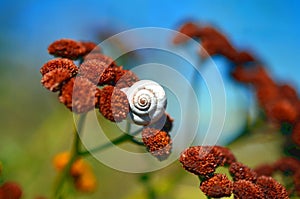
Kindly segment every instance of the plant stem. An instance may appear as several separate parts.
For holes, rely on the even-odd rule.
[[[146,189],[147,193],[147,195],[148,199],[156,199],[157,197],[155,191],[151,185],[150,182],[150,175],[146,173],[144,174],[140,177],[141,181],[144,185]]]
[[[132,135],[125,133],[122,135],[114,139],[110,142],[104,144],[89,150],[80,152],[79,153],[78,155],[83,156],[89,155],[94,152],[98,152],[106,149],[114,145],[116,145],[122,143],[126,141],[131,141],[133,136],[141,132],[141,129],[138,130],[132,133]]]
[[[57,183],[54,190],[54,198],[62,198],[61,192],[63,187],[66,180],[69,176],[70,172],[70,170],[73,164],[77,159],[79,156],[80,149],[81,145],[81,142],[79,134],[81,131],[83,127],[86,116],[86,114],[83,114],[79,116],[79,119],[78,124],[76,129],[76,125],[74,123],[73,131],[74,137],[73,144],[70,156],[70,158],[67,164],[60,173],[57,180]]]
[[[141,141],[138,140],[133,137],[132,136],[131,141],[136,144],[141,146],[145,146],[145,144]]]

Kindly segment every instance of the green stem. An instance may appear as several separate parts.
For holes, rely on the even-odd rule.
[[[104,144],[89,150],[85,151],[79,152],[79,155],[82,156],[90,155],[90,154],[95,152],[99,152],[108,148],[112,146],[117,145],[126,141],[131,141],[133,136],[141,132],[141,129],[138,130],[132,133],[132,135],[125,133],[122,135],[114,139],[110,142]]]
[[[145,146],[145,144],[141,141],[137,140],[136,138],[132,137],[131,141],[136,144],[141,146]]]
[[[115,139],[110,142],[104,144],[94,148],[90,150],[80,152],[79,155],[83,156],[90,155],[92,153],[101,151],[106,149],[114,145],[116,145],[131,139],[131,136],[127,134],[125,134]]]
[[[147,193],[147,195],[148,199],[156,199],[157,197],[155,191],[151,185],[150,180],[150,175],[148,174],[143,174],[140,178],[142,183],[143,183],[146,189]]]
[[[81,131],[83,127],[86,116],[86,114],[84,114],[79,116],[79,120],[78,122],[77,129],[75,123],[74,126],[73,130],[74,136],[73,144],[72,148],[70,158],[67,164],[60,173],[57,180],[57,183],[54,190],[54,198],[62,198],[61,192],[63,188],[64,184],[66,180],[69,176],[70,172],[70,170],[73,164],[77,159],[79,156],[81,144],[81,142],[79,134]]]

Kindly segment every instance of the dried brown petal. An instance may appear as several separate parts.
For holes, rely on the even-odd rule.
[[[242,52],[238,52],[235,57],[234,56],[232,61],[236,64],[243,64],[248,62],[252,62],[256,60],[255,59],[250,53],[245,51],[240,51]]]
[[[177,34],[173,40],[174,43],[177,44],[183,43],[185,42],[192,37],[196,36],[199,30],[199,26],[198,28],[197,24],[190,22],[188,22],[186,23],[180,27],[179,32],[182,34]],[[184,34],[186,35],[181,35]]]
[[[245,180],[239,180],[235,182],[234,183],[233,188],[234,198],[237,199],[264,199],[264,195],[263,192],[260,187],[253,183],[249,181]]]
[[[201,44],[202,48],[200,48],[200,52],[199,53],[200,57],[204,59],[210,56],[212,56],[218,54],[218,48],[217,50],[216,45],[219,45],[215,43],[210,41],[204,40]]]
[[[68,59],[61,58],[58,58],[51,60],[44,64],[42,68],[41,67],[40,72],[43,76],[44,75],[49,72],[55,69],[59,69],[60,68],[68,70],[72,76],[75,76],[77,74],[78,70],[77,66],[74,63],[74,62]]]
[[[291,102],[285,99],[279,99],[269,104],[268,104],[266,108],[266,113],[269,119],[274,122],[277,123],[287,122],[294,123],[296,120],[298,116],[298,112],[295,108]]]
[[[242,180],[246,180],[250,181],[255,182],[257,178],[257,173],[256,175],[255,171],[243,164],[239,162],[235,162],[231,164],[229,168],[229,171],[232,176],[234,180],[235,181]]]
[[[232,72],[231,71],[231,75],[236,81],[244,83],[250,83],[252,79],[246,71],[245,67],[241,66],[236,66]]]
[[[121,88],[119,89],[132,86],[135,82],[139,81],[139,79],[132,71],[128,70],[121,69],[123,68],[121,67],[117,67],[116,69],[115,67],[115,72],[116,76],[115,83],[116,87]]]
[[[102,90],[101,89],[97,89],[95,96],[95,108],[99,108],[100,104],[100,99]]]
[[[100,77],[99,82],[98,84],[101,85],[113,85],[114,87],[116,80],[116,71],[115,67],[108,67],[110,68],[106,68]]]
[[[71,39],[61,39],[59,40],[58,40],[49,45],[48,50],[49,54],[51,54],[55,56],[71,59],[73,59],[75,60],[82,56],[86,53],[86,49],[82,43]]]
[[[117,66],[117,65],[114,60],[110,57],[100,53],[96,53],[97,52],[93,53],[90,53],[85,56],[84,55],[84,60],[89,60],[94,59],[104,62],[106,66],[111,67]]]
[[[224,163],[225,165],[229,165],[237,161],[236,160],[236,159],[234,155],[228,148],[220,146],[215,146],[215,148],[219,150],[223,155],[225,157],[225,161]]]
[[[158,121],[153,124],[152,124],[148,127],[152,128],[159,129],[159,130],[167,132],[167,133],[171,131],[173,126],[173,121],[174,121],[170,116],[169,114],[165,113]]]
[[[299,147],[300,145],[300,121],[298,121],[293,128],[291,137],[294,143],[298,145]]]
[[[214,173],[216,168],[221,165],[225,164],[225,156],[216,148],[212,146],[192,146],[194,147],[190,147],[184,151],[182,153],[179,160],[182,164],[184,168],[185,169],[190,172],[200,176],[207,177]]]
[[[256,66],[251,66],[247,67],[243,66],[239,66],[235,67],[234,71],[232,72],[232,76],[238,81],[244,83],[251,83],[255,85],[257,87],[255,88],[266,85],[271,85],[276,86],[272,79],[270,77],[265,68],[259,65],[254,65]]]
[[[101,91],[100,96],[99,105],[98,105],[100,113],[106,118],[114,122],[119,122],[123,120],[127,117],[127,115],[129,112],[129,105],[126,94],[117,88],[112,86],[105,86]]]
[[[264,198],[267,199],[289,199],[288,194],[285,188],[279,183],[274,179],[271,177],[261,176],[257,178],[257,182],[256,183],[262,190],[264,194]]]
[[[69,70],[63,68],[60,68],[52,70],[47,73],[42,77],[41,82],[45,88],[49,89],[51,91],[55,92],[61,89],[62,84],[66,81],[70,79],[72,76]]]
[[[300,161],[295,158],[291,157],[284,157],[278,160],[274,163],[274,167],[275,169],[280,171],[284,173],[289,175],[290,174],[294,174],[300,167]]]
[[[73,78],[65,84],[63,85],[59,98],[60,102],[65,104],[67,108],[76,113],[82,113],[87,112],[91,110],[95,107],[97,89],[96,85],[89,81],[88,79],[80,77],[76,77],[78,78]]]
[[[171,153],[172,146],[172,142],[169,134],[163,131],[158,130],[160,129],[148,128],[144,128],[142,132],[142,139],[149,152],[159,160],[161,161],[166,159]]]
[[[272,84],[266,84],[262,85],[261,84],[258,88],[257,86],[256,95],[257,99],[259,103],[262,107],[266,109],[266,107],[270,106],[270,104],[274,103],[279,96],[280,98],[280,94],[276,86]]]
[[[89,60],[85,60],[80,66],[80,68],[78,74],[79,75],[88,79],[95,84],[99,84],[98,83],[100,80],[100,78],[106,68],[109,67],[105,62],[98,59],[87,59]]]
[[[300,170],[299,168],[295,174],[294,173],[293,179],[295,192],[299,197],[300,195]]]
[[[287,84],[282,84],[284,85],[280,85],[279,88],[279,89],[281,96],[287,99],[292,102],[295,101],[299,100],[298,99],[298,96],[296,91],[291,85]]]
[[[85,54],[92,53],[100,53],[101,51],[100,47],[96,44],[93,42],[83,41],[79,42],[85,47]]]
[[[13,182],[7,182],[3,184],[0,188],[0,199],[20,199],[22,196],[22,191],[19,185]]]
[[[271,176],[273,174],[274,170],[274,169],[273,165],[267,164],[263,164],[258,166],[253,170],[257,173],[258,176]]]
[[[214,28],[209,26],[201,28],[198,32],[197,35],[202,41],[202,46],[207,52],[210,56],[220,54],[218,55],[222,55],[232,61],[233,61],[236,56],[237,58],[238,53],[237,52],[230,43],[228,39],[220,32]]]
[[[214,176],[204,181],[200,184],[200,188],[204,193],[206,195],[210,197],[216,198],[227,197],[231,196],[233,189],[233,182],[230,181],[225,174],[215,174]]]

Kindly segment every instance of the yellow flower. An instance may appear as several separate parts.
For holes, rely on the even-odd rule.
[[[97,184],[95,175],[93,174],[92,169],[90,166],[84,159],[78,158],[73,164],[70,171],[70,174],[73,178],[76,189],[80,191],[86,192],[90,192],[95,190]],[[53,162],[54,168],[58,171],[62,171],[64,168],[68,163],[70,159],[70,153],[68,152],[63,152],[58,154],[54,157]]]
[[[87,171],[84,172],[80,177],[76,178],[75,183],[77,189],[84,192],[91,192],[95,190],[97,186],[97,183],[96,178],[92,172],[87,170]]]
[[[53,158],[53,162],[54,168],[58,171],[64,170],[63,169],[67,164],[70,158],[70,153],[68,152],[63,152],[58,154]]]

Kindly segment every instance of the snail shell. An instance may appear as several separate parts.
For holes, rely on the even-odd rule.
[[[149,80],[141,80],[128,87],[121,90],[126,93],[129,102],[130,108],[130,116],[133,123],[140,125],[148,125],[153,123],[159,120],[163,116],[167,104],[167,100],[165,92],[163,88],[157,83],[153,81]]]

